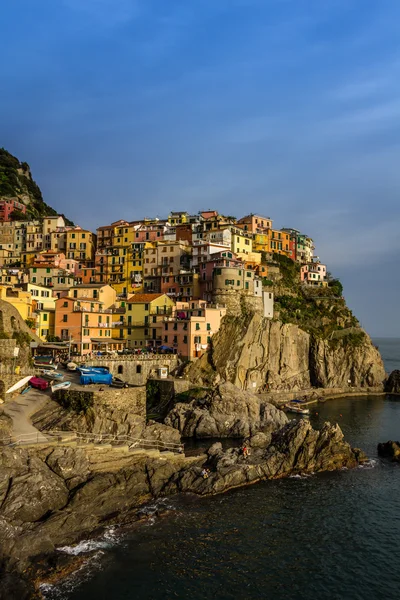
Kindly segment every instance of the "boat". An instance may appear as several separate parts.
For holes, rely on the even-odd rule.
[[[309,415],[310,412],[308,408],[304,408],[302,407],[297,404],[292,404],[288,403],[285,407],[288,412],[297,413],[295,414]]]
[[[72,362],[68,362],[67,365],[67,369],[70,371],[76,371],[78,367],[78,365],[76,363]]]
[[[58,364],[52,364],[34,360],[34,367],[43,369],[44,368],[48,370],[57,370],[58,366]]]
[[[46,369],[41,369],[40,372],[42,377],[53,380],[62,381],[64,377],[65,376],[61,373],[60,373]]]
[[[63,382],[59,382],[51,384],[51,389],[52,393],[53,393],[58,390],[63,389],[67,389],[71,386],[71,382],[69,381],[61,381]]]
[[[30,386],[43,391],[47,389],[49,386],[49,382],[46,380],[42,378],[38,377],[31,377],[29,382]]]
[[[26,387],[21,393],[22,394],[28,393],[32,388],[32,386],[30,385]]]
[[[121,388],[125,388],[129,387],[127,382],[118,377],[113,377],[112,379],[111,386],[114,387]]]
[[[30,376],[25,377],[17,382],[6,391],[6,393],[11,393],[16,391],[22,387],[29,382],[32,376],[33,375],[28,375]]]

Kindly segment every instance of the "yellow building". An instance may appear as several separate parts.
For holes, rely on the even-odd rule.
[[[70,288],[68,292],[68,296],[75,299],[84,300],[87,302],[91,303],[101,302],[103,309],[110,309],[116,303],[116,292],[114,288],[107,284],[88,284],[76,285]]]
[[[32,319],[32,298],[29,292],[14,288],[5,286],[0,286],[0,299],[5,301],[13,305],[18,311],[23,320]]]
[[[66,258],[74,259],[82,263],[90,264],[94,262],[95,236],[90,231],[82,229],[79,226],[66,231]]]
[[[237,254],[243,253],[248,254],[252,252],[253,248],[252,244],[253,242],[252,235],[238,228],[230,227],[232,237],[231,242],[231,251]]]
[[[28,268],[32,267],[35,261],[38,251],[33,250],[31,251],[25,251],[21,253],[21,265],[26,268]]]
[[[290,248],[290,234],[283,231],[270,229],[265,234],[254,234],[253,249],[258,252],[262,252],[282,254],[288,257],[291,257]]]
[[[55,310],[41,309],[35,308],[36,318],[36,327],[35,331],[42,341],[47,341],[55,336]]]
[[[135,348],[145,347],[148,344],[154,345],[161,342],[159,330],[156,325],[157,321],[157,316],[165,315],[165,318],[172,314],[172,310],[175,304],[166,294],[156,293],[138,293],[127,299],[126,306],[126,313],[124,321],[124,325],[121,330],[126,329],[127,333],[128,346]]]
[[[172,211],[168,217],[168,221],[172,227],[177,225],[189,223],[189,213],[182,211]]]

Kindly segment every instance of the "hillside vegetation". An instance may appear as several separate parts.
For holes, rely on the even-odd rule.
[[[274,261],[279,264],[282,279],[274,286],[276,318],[284,324],[291,323],[297,325],[303,330],[319,338],[328,339],[335,345],[335,340],[342,339],[353,346],[362,343],[365,334],[360,327],[358,321],[346,304],[342,296],[343,290],[342,284],[337,279],[331,279],[327,287],[308,287],[300,284],[300,266],[284,256],[274,255]]]
[[[39,187],[32,177],[29,165],[25,162],[21,162],[4,148],[0,148],[0,199],[16,198],[27,206],[26,215],[16,210],[13,216],[15,220],[31,220],[40,219],[46,216],[59,214],[56,210],[44,202],[41,191]],[[73,225],[73,223],[66,218],[66,225]]]

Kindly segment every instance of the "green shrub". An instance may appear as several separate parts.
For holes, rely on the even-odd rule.
[[[93,405],[94,401],[94,397],[93,392],[77,390],[57,390],[53,395],[53,397],[61,406],[67,410],[73,411],[77,413],[86,413]]]

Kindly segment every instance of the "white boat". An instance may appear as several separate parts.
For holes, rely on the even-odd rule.
[[[73,362],[69,362],[67,365],[67,369],[70,371],[76,371],[78,367],[78,365],[77,364]]]
[[[309,415],[310,412],[308,408],[306,408],[302,407],[297,404],[292,404],[288,403],[285,408],[288,412],[297,413],[295,414]]]
[[[50,370],[54,371],[57,370],[58,366],[58,364],[52,364],[41,362],[34,361],[34,367],[37,368]]]
[[[28,375],[30,376],[25,377],[9,388],[6,392],[7,393],[11,393],[18,390],[19,389],[29,382],[32,377],[32,375]]]
[[[51,385],[51,390],[53,393],[58,390],[61,389],[67,389],[71,386],[71,382],[69,381],[64,381],[62,382],[58,382]]]
[[[43,377],[49,379],[53,380],[62,381],[64,377],[65,376],[61,373],[46,369],[40,369],[40,372]]]

